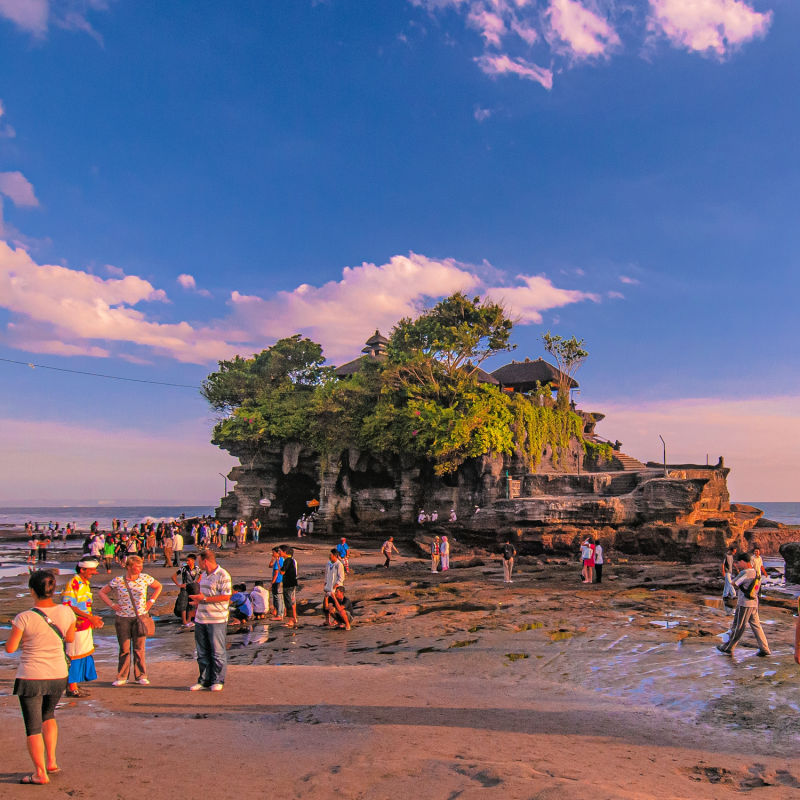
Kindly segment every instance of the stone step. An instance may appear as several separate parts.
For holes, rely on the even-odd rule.
[[[613,460],[620,465],[623,471],[648,471],[648,468],[641,462],[637,459],[624,453],[618,452],[613,452]]]

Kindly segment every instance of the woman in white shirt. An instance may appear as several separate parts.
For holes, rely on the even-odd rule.
[[[14,653],[22,646],[21,661],[17,673],[12,694],[18,695],[26,731],[28,751],[36,772],[21,779],[22,784],[45,784],[50,782],[49,775],[60,771],[56,757],[56,748],[58,733],[54,712],[67,684],[68,665],[64,643],[74,641],[76,617],[69,605],[57,604],[52,600],[56,585],[55,574],[47,569],[31,573],[28,584],[35,601],[34,608],[17,615],[13,620],[11,633],[5,644],[6,653]]]

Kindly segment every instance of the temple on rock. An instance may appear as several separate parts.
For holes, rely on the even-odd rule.
[[[288,441],[279,446],[266,447],[228,474],[236,486],[222,501],[217,513],[220,518],[260,517],[266,531],[288,532],[312,499],[319,502],[316,532],[334,535],[373,532],[414,535],[419,509],[438,510],[442,519],[454,508],[459,521],[448,525],[447,533],[465,541],[491,543],[512,536],[521,552],[573,551],[588,534],[621,551],[688,558],[703,550],[721,551],[729,544],[746,538],[761,516],[760,510],[730,503],[726,480],[729,471],[721,458],[716,465],[642,463],[596,433],[595,426],[605,415],[578,409],[572,403],[571,410],[581,418],[583,430],[558,447],[545,441],[533,471],[521,452],[482,455],[465,461],[452,473],[437,476],[431,464],[403,454],[363,452],[354,445],[343,450],[338,458],[323,458],[301,441]],[[542,358],[514,361],[489,373],[477,369],[477,378],[506,392],[531,394],[537,403],[554,402],[542,389],[555,389],[566,376]],[[334,369],[340,380],[347,380],[367,364],[386,361],[388,340],[377,331],[367,340],[360,356]],[[567,384],[572,391],[579,385],[571,378]]]

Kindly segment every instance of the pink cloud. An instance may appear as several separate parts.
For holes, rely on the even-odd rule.
[[[179,275],[177,279],[177,283],[183,288],[188,289],[196,289],[196,280],[192,275],[183,273]]]
[[[521,58],[513,59],[505,54],[501,55],[485,55],[475,58],[476,62],[484,73],[491,76],[498,76],[512,74],[524,79],[535,81],[550,91],[553,84],[553,75],[552,71],[529,62]]]
[[[594,13],[575,0],[553,0],[546,14],[552,30],[565,45],[574,57],[583,58],[606,55],[611,49],[620,45],[619,36],[607,20]]]
[[[16,206],[37,207],[39,202],[35,195],[34,189],[31,183],[18,171],[0,173],[0,193],[11,199]]]
[[[772,12],[757,13],[748,3],[741,0],[650,0],[651,15],[647,25],[653,33],[664,35],[674,46],[697,52],[713,52],[721,57],[749,40],[766,35],[772,20]]]
[[[9,20],[22,29],[37,36],[43,35],[47,30],[49,14],[49,0],[0,0],[0,16]]]
[[[574,290],[561,289],[553,285],[549,279],[541,275],[535,276],[518,275],[517,280],[521,281],[523,285],[508,287],[492,287],[485,290],[487,295],[503,303],[511,317],[516,319],[522,324],[540,324],[544,320],[540,312],[588,300],[600,303],[600,297],[595,294]]]
[[[486,44],[496,47],[500,46],[502,37],[506,32],[506,26],[501,17],[479,6],[473,6],[468,15],[468,23],[475,29],[479,30]]]
[[[0,306],[15,315],[5,337],[12,346],[33,352],[55,352],[53,341],[63,344],[60,354],[104,355],[111,344],[130,344],[149,348],[158,353],[184,362],[202,363],[231,354],[237,349],[231,340],[242,340],[231,323],[224,331],[209,327],[195,328],[187,322],[163,323],[149,320],[143,312],[132,307],[144,302],[163,302],[167,300],[166,293],[138,276],[103,279],[88,272],[55,265],[39,265],[22,249],[15,249],[0,241]],[[80,348],[69,353],[69,348]]]

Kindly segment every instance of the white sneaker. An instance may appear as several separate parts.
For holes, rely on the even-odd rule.
[[[213,692],[218,692],[223,690],[224,686],[222,683],[214,683],[209,689]]]
[[[148,678],[144,677],[141,678],[136,681],[140,685],[150,685],[150,682]]]
[[[118,680],[113,681],[112,686],[117,687],[123,686],[127,684],[127,679],[118,679]]]
[[[198,691],[202,690],[207,687],[200,683],[196,683],[189,687],[189,691]]]

